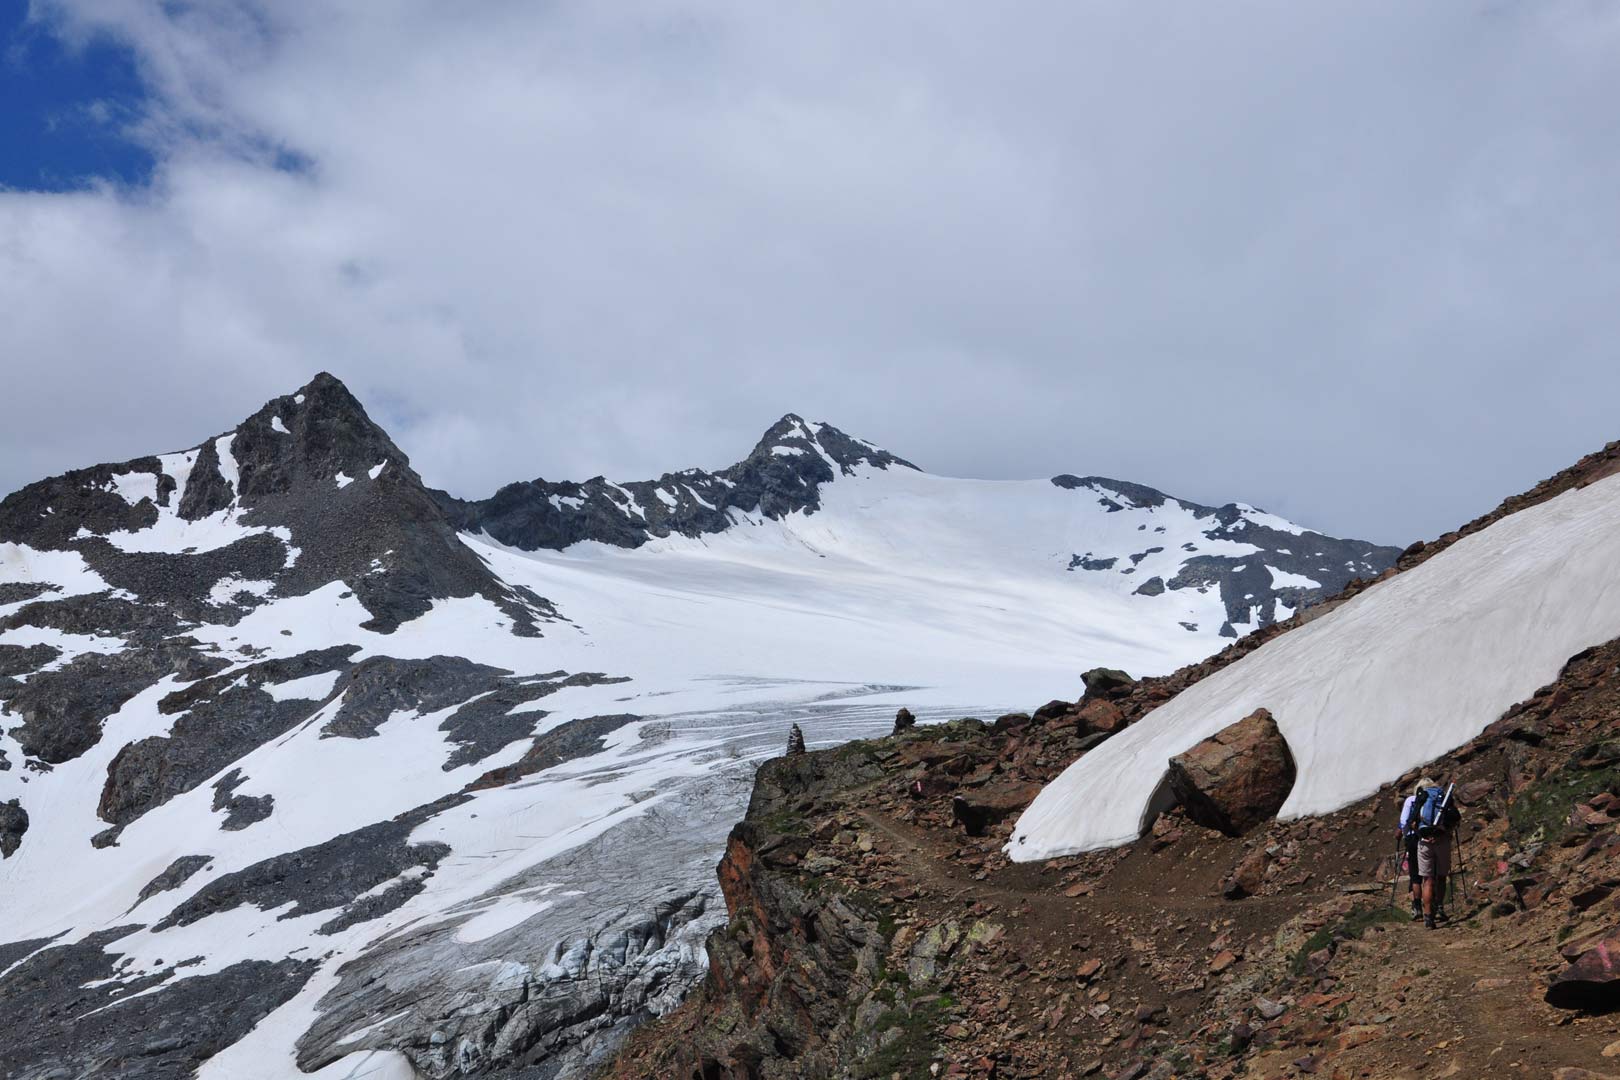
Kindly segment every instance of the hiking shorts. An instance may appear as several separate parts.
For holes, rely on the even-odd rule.
[[[1418,871],[1421,878],[1445,877],[1449,874],[1451,866],[1451,836],[1446,833],[1441,833],[1430,839],[1420,839],[1418,845]]]
[[[1409,882],[1414,885],[1419,884],[1420,878],[1418,852],[1418,836],[1414,833],[1404,838],[1406,853],[1406,858],[1409,877]]]

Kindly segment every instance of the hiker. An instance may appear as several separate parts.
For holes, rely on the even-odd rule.
[[[1415,793],[1412,817],[1416,825],[1418,873],[1422,881],[1422,905],[1425,929],[1435,929],[1437,918],[1445,919],[1444,904],[1452,854],[1452,837],[1461,816],[1453,804],[1450,789],[1443,789],[1428,778],[1420,782],[1420,791]]]
[[[1422,893],[1422,880],[1419,873],[1418,856],[1418,831],[1415,811],[1418,800],[1427,790],[1426,786],[1433,783],[1425,777],[1404,801],[1400,814],[1397,831],[1405,850],[1405,859],[1409,880],[1409,890],[1412,921],[1423,918]]]

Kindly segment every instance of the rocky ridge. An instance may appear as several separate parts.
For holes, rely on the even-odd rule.
[[[860,467],[917,469],[909,462],[824,423],[811,424],[790,413],[774,424],[745,459],[717,472],[689,469],[648,481],[612,482],[600,476],[581,483],[534,480],[505,485],[487,500],[465,501],[441,492],[433,493],[459,530],[485,533],[502,543],[525,550],[560,549],[587,540],[628,548],[674,534],[691,537],[727,530],[743,515],[756,514],[773,520],[798,511],[813,512],[820,507],[819,486]]]

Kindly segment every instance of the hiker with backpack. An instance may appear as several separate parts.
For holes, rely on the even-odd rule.
[[[1405,863],[1408,874],[1411,911],[1413,921],[1423,918],[1422,891],[1422,880],[1419,873],[1418,856],[1418,835],[1417,820],[1414,812],[1418,798],[1426,792],[1426,784],[1433,783],[1425,778],[1403,802],[1396,831],[1405,852]]]
[[[1437,918],[1445,918],[1443,906],[1451,867],[1452,839],[1461,816],[1453,803],[1451,787],[1443,789],[1429,778],[1423,778],[1411,799],[1410,814],[1403,813],[1404,822],[1412,827],[1415,833],[1417,874],[1421,881],[1421,905],[1424,924],[1427,929],[1435,929]]]

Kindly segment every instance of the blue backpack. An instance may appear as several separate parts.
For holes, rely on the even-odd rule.
[[[1421,837],[1430,837],[1454,824],[1459,814],[1447,801],[1447,794],[1442,788],[1435,786],[1421,791],[1413,809],[1413,824]]]

